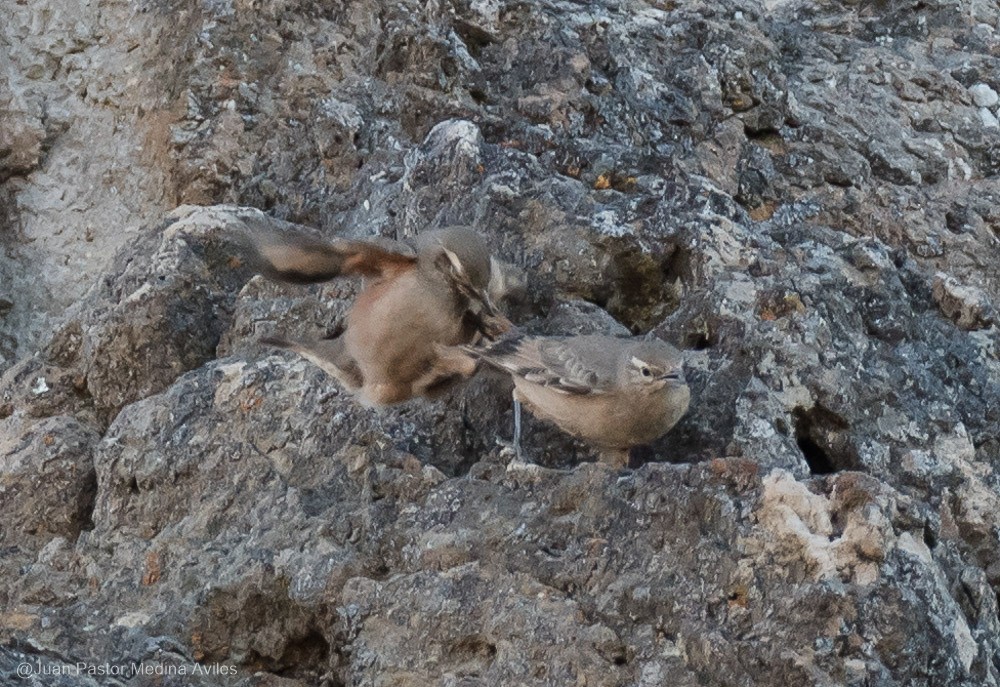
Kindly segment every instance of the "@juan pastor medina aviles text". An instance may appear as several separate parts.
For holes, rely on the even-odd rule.
[[[238,674],[238,668],[233,665],[216,663],[212,664],[191,663],[167,664],[146,661],[113,663],[96,663],[78,662],[70,664],[43,663],[40,658],[19,663],[16,670],[18,676],[25,678],[35,675],[88,676],[110,676],[130,678],[136,676],[234,676]]]

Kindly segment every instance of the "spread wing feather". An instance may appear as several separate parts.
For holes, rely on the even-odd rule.
[[[299,226],[277,221],[245,220],[246,230],[237,238],[252,268],[268,277],[282,281],[304,284],[328,281],[337,277],[356,275],[370,277],[379,277],[390,271],[415,264],[416,256],[410,247],[400,243],[353,240],[325,240]]]

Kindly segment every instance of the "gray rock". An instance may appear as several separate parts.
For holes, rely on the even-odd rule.
[[[980,83],[972,86],[969,90],[977,107],[988,108],[995,106],[1000,100],[1000,96],[988,84]]]
[[[259,3],[254,13],[230,2],[105,4],[11,2],[0,39],[0,439],[0,683],[12,682],[24,657],[54,669],[28,683],[73,685],[662,685],[997,685],[1000,626],[1000,344],[995,303],[1000,302],[1000,128],[992,126],[1000,12],[994,3],[676,2],[460,2]],[[510,380],[484,373],[442,400],[377,411],[360,407],[315,366],[256,342],[274,330],[307,337],[336,334],[357,286],[344,281],[294,288],[251,277],[224,237],[246,221],[305,224],[328,236],[403,238],[446,223],[478,226],[500,258],[524,273],[524,298],[504,305],[520,328],[535,335],[599,331],[658,336],[685,349],[692,410],[664,439],[634,452],[631,470],[615,474],[595,463],[592,449],[529,417],[523,446],[534,465],[510,465]],[[163,675],[95,676],[54,671],[81,662],[157,666]],[[235,675],[176,674],[210,666],[234,667]]]
[[[3,467],[0,473],[0,505],[5,517],[5,526],[0,538],[0,546],[19,546],[29,537],[45,543],[55,536],[73,539],[84,529],[91,526],[90,519],[97,488],[91,453],[99,437],[94,430],[72,418],[56,417],[37,422],[17,417],[4,419],[0,443],[0,455]]]
[[[943,273],[938,273],[935,277],[933,285],[933,298],[946,316],[955,321],[958,326],[964,329],[975,329],[987,327],[997,319],[993,307],[984,293],[978,289],[964,286],[960,284],[954,279]]]
[[[985,128],[1000,128],[1000,121],[994,113],[986,107],[982,107],[979,111],[980,118]]]

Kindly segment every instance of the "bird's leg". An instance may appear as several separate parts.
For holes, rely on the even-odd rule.
[[[599,459],[600,462],[616,470],[621,470],[628,467],[630,459],[630,449],[618,449],[616,450],[606,450],[601,452]]]
[[[524,463],[521,447],[521,404],[515,392],[513,399],[514,427],[514,432],[513,441],[516,461],[519,463]]]

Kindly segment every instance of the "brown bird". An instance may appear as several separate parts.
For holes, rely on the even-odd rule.
[[[423,233],[416,238],[413,247],[389,241],[323,240],[295,228],[280,230],[256,222],[241,240],[252,268],[270,278],[295,283],[316,283],[342,276],[361,276],[369,279],[346,315],[346,328],[338,338],[296,343],[279,337],[263,338],[261,342],[292,350],[331,374],[368,405],[389,405],[419,396],[436,398],[466,375],[439,357],[436,346],[464,344],[495,338],[510,327],[509,321],[494,309],[488,291],[491,283],[503,285],[505,275],[480,235],[468,227],[452,227]]]
[[[510,337],[485,348],[463,347],[465,354],[511,374],[514,382],[515,451],[520,461],[520,407],[522,403],[536,416],[555,424],[568,433],[586,441],[600,450],[605,461],[617,466],[627,464],[629,448],[653,441],[667,432],[686,413],[691,395],[684,376],[682,353],[659,339],[625,339],[602,335],[583,335],[571,337]]]

